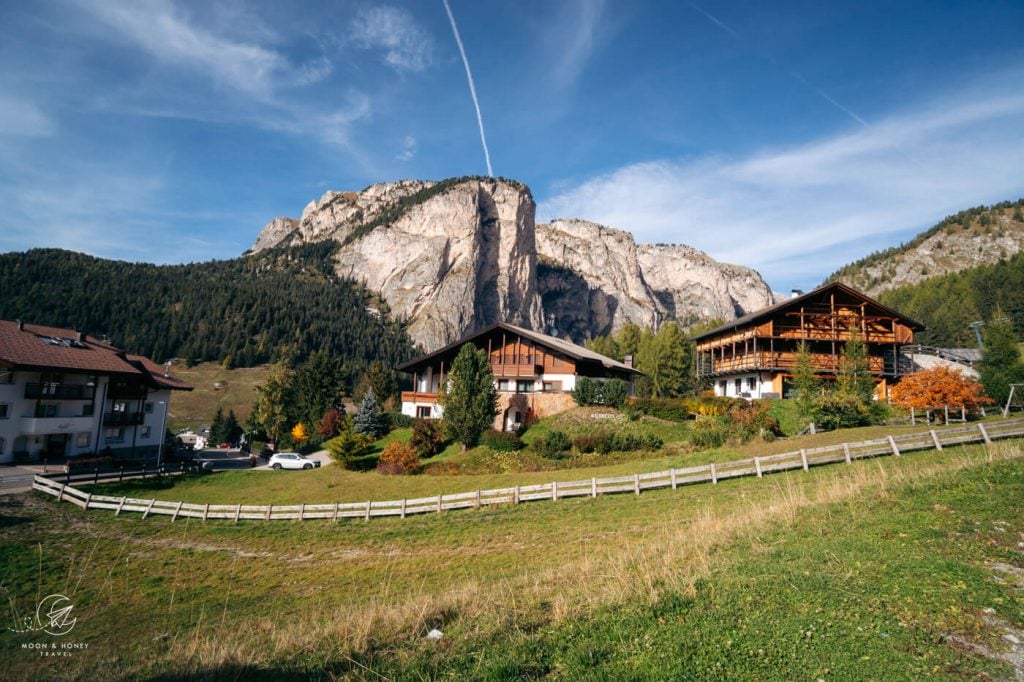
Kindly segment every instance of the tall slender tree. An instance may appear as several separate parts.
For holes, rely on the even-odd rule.
[[[491,426],[496,415],[498,398],[486,352],[467,343],[463,345],[455,359],[447,376],[446,384],[442,386],[438,397],[444,409],[443,423],[446,436],[462,444],[462,450],[477,444],[483,432]]]
[[[999,405],[1004,405],[1008,398],[1011,383],[1024,383],[1024,366],[1022,366],[1018,343],[1011,321],[997,310],[997,316],[985,326],[983,354],[979,365],[979,374],[986,393]]]

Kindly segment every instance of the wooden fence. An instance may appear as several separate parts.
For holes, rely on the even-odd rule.
[[[910,451],[927,450],[1024,436],[1023,418],[1004,421],[927,431],[853,443],[845,443],[729,462],[617,477],[546,483],[401,500],[324,504],[275,505],[217,505],[98,495],[94,495],[60,482],[61,477],[35,476],[32,488],[87,509],[110,509],[117,515],[123,512],[139,512],[145,517],[153,514],[170,516],[172,521],[181,518],[243,520],[297,520],[359,518],[368,520],[373,517],[396,516],[403,518],[409,515],[537,501],[623,493],[640,495],[642,491],[701,483],[715,484],[726,479],[800,469],[807,471],[810,467],[879,456],[897,456]]]

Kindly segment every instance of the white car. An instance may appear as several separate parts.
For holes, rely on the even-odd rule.
[[[277,470],[282,469],[310,469],[321,466],[319,461],[304,457],[297,453],[293,452],[281,452],[273,455],[270,459],[269,464],[270,468]]]

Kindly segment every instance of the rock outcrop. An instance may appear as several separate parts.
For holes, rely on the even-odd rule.
[[[360,192],[329,192],[306,207],[300,219],[276,218],[266,225],[251,250],[333,239],[342,244],[335,257],[337,274],[362,282],[386,301],[395,316],[409,320],[410,336],[427,349],[434,349],[499,320],[580,340],[615,331],[628,321],[644,326],[669,318],[688,322],[719,317],[727,319],[772,304],[772,292],[756,272],[742,267],[718,263],[705,254],[685,246],[637,245],[629,233],[580,220],[559,220],[543,225],[534,225],[535,205],[528,188],[518,182],[489,178],[464,178],[436,182],[405,181],[373,185]]]

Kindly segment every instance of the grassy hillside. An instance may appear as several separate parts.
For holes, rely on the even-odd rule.
[[[1024,563],[1018,544],[1024,541],[1024,455],[1018,442],[993,446],[945,450],[669,491],[368,522],[205,523],[86,512],[37,497],[5,498],[0,537],[0,586],[13,614],[32,609],[42,594],[67,593],[76,607],[75,639],[90,646],[68,658],[43,659],[19,647],[39,636],[4,632],[7,674],[19,677],[271,679],[634,679],[916,679],[1011,678],[1009,665],[978,652],[1005,647],[1007,627],[1024,625],[1024,599],[1014,569]],[[433,627],[445,633],[439,642],[425,638]]]
[[[256,386],[264,381],[269,366],[263,365],[257,367],[228,369],[217,363],[202,363],[190,367],[176,363],[172,368],[172,374],[193,386],[192,392],[177,392],[172,396],[169,427],[175,429],[209,424],[219,407],[226,415],[232,409],[241,423],[249,414],[256,397]]]

